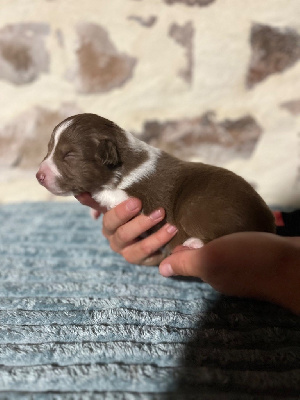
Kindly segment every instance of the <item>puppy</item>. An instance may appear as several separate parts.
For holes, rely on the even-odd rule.
[[[80,114],[68,118],[55,127],[48,145],[48,153],[42,162],[36,175],[38,182],[54,194],[62,196],[77,195],[83,192],[89,192],[98,203],[110,209],[130,197],[136,197],[142,200],[143,212],[147,215],[157,208],[162,207],[166,210],[166,218],[163,223],[167,221],[178,228],[178,232],[168,245],[168,252],[180,244],[197,248],[214,239],[234,232],[249,231],[275,232],[274,216],[263,200],[245,180],[226,169],[201,163],[187,162],[178,159],[141,141],[112,122],[95,114]]]

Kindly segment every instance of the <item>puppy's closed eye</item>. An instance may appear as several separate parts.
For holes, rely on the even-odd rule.
[[[66,152],[63,156],[63,159],[64,161],[72,159],[74,159],[76,155],[75,154],[74,152],[70,151]]]

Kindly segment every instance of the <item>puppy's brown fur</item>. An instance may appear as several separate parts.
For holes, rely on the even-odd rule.
[[[37,175],[39,181],[53,193],[64,195],[90,192],[97,201],[105,201],[105,206],[113,206],[130,196],[141,198],[143,205],[143,213],[148,214],[159,207],[166,209],[166,221],[178,227],[178,233],[168,246],[172,248],[192,237],[198,238],[205,243],[224,235],[236,232],[249,231],[275,232],[274,216],[263,200],[251,186],[242,178],[226,169],[201,163],[185,162],[145,144],[123,130],[112,122],[94,114],[81,114],[69,118],[55,128],[50,141],[47,155],[43,162]],[[47,173],[51,180],[47,184]]]

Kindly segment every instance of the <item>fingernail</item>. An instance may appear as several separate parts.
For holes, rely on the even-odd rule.
[[[162,216],[162,211],[163,210],[160,209],[156,210],[149,215],[149,217],[153,220],[157,220],[161,218]]]
[[[172,234],[178,231],[178,229],[174,226],[170,224],[167,224],[166,227],[168,233]]]
[[[139,207],[139,201],[136,199],[132,198],[128,200],[126,204],[126,208],[130,211],[136,211]]]
[[[165,264],[161,264],[159,270],[160,268],[160,274],[165,277],[169,277],[175,275],[171,265],[167,263]]]

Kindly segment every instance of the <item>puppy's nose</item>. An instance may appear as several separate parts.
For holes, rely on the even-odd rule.
[[[46,177],[45,173],[44,173],[40,171],[38,171],[36,175],[36,177],[38,181],[41,185],[43,185]]]

